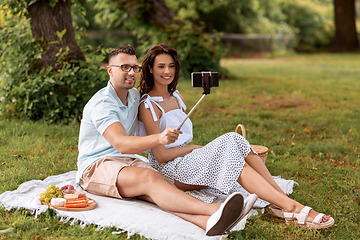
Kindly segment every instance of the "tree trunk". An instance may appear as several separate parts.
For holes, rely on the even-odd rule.
[[[356,25],[355,21],[356,17],[355,8],[355,0],[334,0],[335,20],[335,41],[334,50],[337,52],[350,52],[355,50],[359,47],[359,43],[356,30]]]
[[[61,67],[56,64],[59,56],[55,56],[62,48],[64,52],[68,46],[69,48],[68,54],[65,58],[66,61],[75,60],[85,60],[84,54],[81,51],[76,43],[71,14],[71,1],[65,0],[59,0],[54,7],[50,7],[50,0],[40,0],[27,7],[27,9],[31,17],[30,23],[33,37],[40,41],[41,41],[41,37],[45,42],[44,49],[41,60],[41,67],[53,66],[55,70]],[[56,33],[57,32],[61,32],[66,28],[66,32],[60,41],[60,40]],[[58,43],[49,43],[53,41],[59,41]]]

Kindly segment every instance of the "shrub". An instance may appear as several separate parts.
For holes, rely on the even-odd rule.
[[[206,37],[201,28],[194,27],[192,22],[178,14],[175,18],[183,23],[183,25],[172,25],[167,29],[161,29],[150,23],[145,21],[142,17],[136,16],[135,17],[128,13],[125,9],[119,8],[115,2],[110,0],[90,0],[96,4],[94,6],[98,11],[95,17],[95,22],[104,28],[111,30],[115,30],[131,32],[136,39],[136,51],[140,61],[149,49],[155,45],[161,43],[170,45],[178,51],[181,63],[181,70],[180,79],[190,79],[190,73],[196,71],[216,71],[223,75],[227,72],[220,66],[220,59],[225,56],[224,51],[220,49],[217,41]],[[147,5],[140,2],[137,7],[141,13]],[[166,3],[170,6],[169,2]]]
[[[102,87],[106,85],[107,77],[107,72],[101,69],[99,64],[104,58],[106,50],[88,55],[86,61],[75,61],[67,62],[63,60],[69,49],[62,49],[58,62],[61,67],[58,71],[53,71],[52,67],[38,69],[42,51],[41,45],[35,41],[31,34],[30,29],[29,19],[22,19],[18,20],[15,18],[12,20],[8,18],[0,36],[1,43],[0,48],[0,103],[2,117],[10,117],[14,116],[33,120],[44,119],[47,123],[58,122],[68,123],[72,121],[80,120],[83,108],[86,103],[94,93]]]
[[[174,39],[171,43],[178,52],[181,60],[181,69],[180,69],[182,78],[189,79],[191,72],[208,71],[219,72],[220,76],[226,75],[228,73],[224,69],[220,67],[220,59],[225,56],[226,52],[221,50],[216,40],[208,38],[203,34],[198,34],[189,24],[181,29],[180,33],[178,38]]]
[[[287,23],[295,28],[299,39],[299,44],[296,49],[300,51],[312,52],[326,47],[334,41],[334,35],[335,29],[333,19],[333,4],[319,4],[315,2],[309,1],[297,0],[295,1],[283,1],[283,10],[287,16]]]
[[[167,0],[168,5],[184,19],[203,26],[206,32],[219,32],[249,34],[277,34],[296,35],[298,42],[297,50],[306,51],[313,51],[327,47],[334,39],[333,4],[331,0],[291,0],[274,0],[270,1],[266,0],[256,0],[248,1],[244,0],[202,1],[193,1],[181,0],[175,1]]]

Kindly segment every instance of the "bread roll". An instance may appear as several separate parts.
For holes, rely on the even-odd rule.
[[[52,206],[57,207],[64,207],[66,203],[66,199],[62,198],[52,198],[50,203],[51,203]]]

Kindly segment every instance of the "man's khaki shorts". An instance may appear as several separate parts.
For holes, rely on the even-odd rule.
[[[109,196],[118,198],[122,199],[117,187],[116,183],[118,175],[122,168],[129,166],[147,168],[154,169],[152,170],[157,171],[145,162],[137,158],[123,157],[106,156],[96,162],[87,168],[80,179],[80,186],[85,190],[92,194],[104,196]]]

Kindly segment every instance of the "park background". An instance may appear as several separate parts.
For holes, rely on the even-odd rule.
[[[253,144],[264,145],[270,149],[266,164],[272,174],[299,182],[291,197],[335,217],[335,226],[325,230],[300,229],[285,225],[283,220],[271,217],[267,211],[248,220],[245,230],[230,234],[229,239],[288,239],[292,238],[315,239],[358,239],[360,226],[359,141],[359,101],[360,59],[359,55],[360,1],[303,0],[201,1],[170,0],[138,1],[107,0],[57,1],[30,1],[4,0],[0,6],[0,114],[0,193],[17,188],[21,183],[34,179],[41,179],[76,169],[78,129],[83,106],[94,93],[106,84],[108,77],[105,69],[108,53],[112,48],[129,43],[136,47],[139,60],[151,46],[160,42],[170,44],[178,50],[182,61],[181,80],[178,88],[185,98],[189,107],[194,105],[201,95],[201,90],[192,88],[189,80],[190,72],[205,70],[218,71],[221,77],[219,88],[213,90],[192,116],[195,131],[194,144],[205,144],[221,134],[234,130],[238,122],[246,126],[248,140]],[[51,210],[36,219],[27,211],[6,211],[0,207],[1,220],[0,229],[15,228],[11,235],[0,235],[1,239],[13,238],[20,239],[71,238],[119,238],[127,236],[111,236],[112,228],[95,232],[95,226],[82,227],[60,223]],[[136,239],[142,236],[131,236]]]

